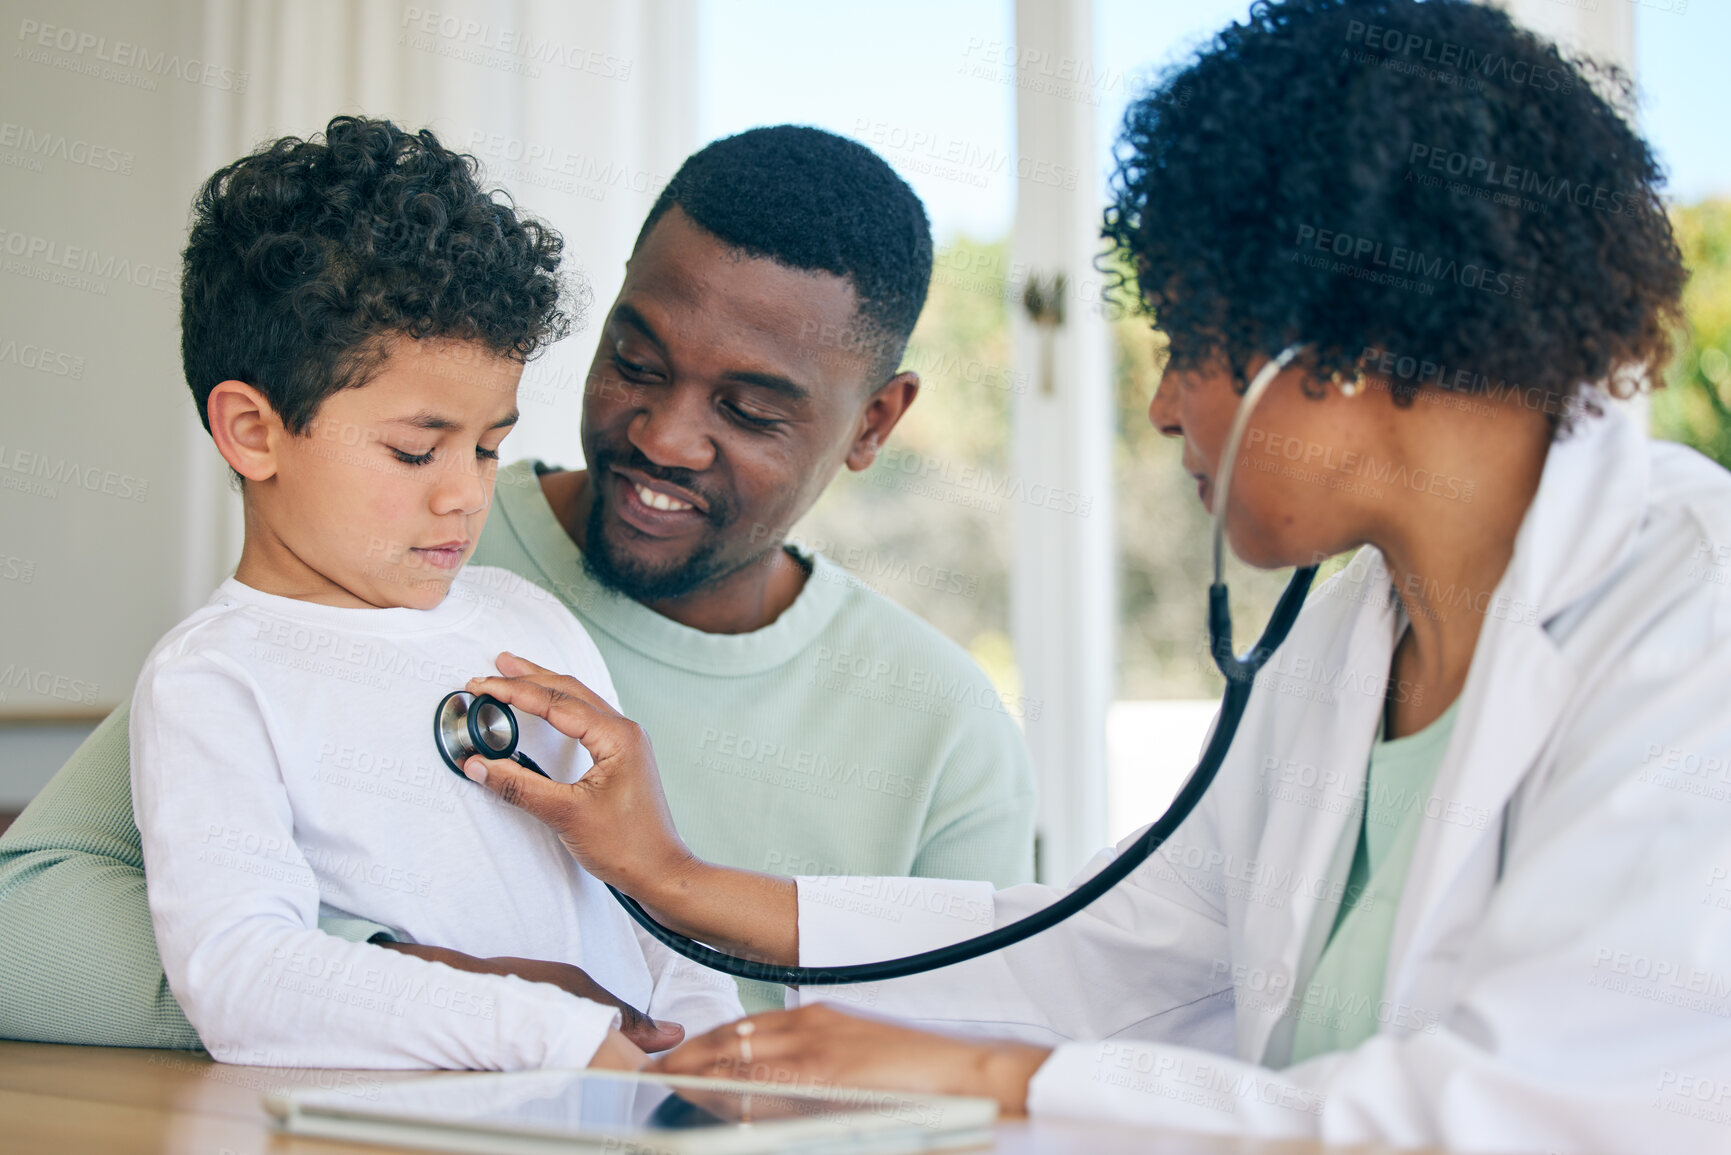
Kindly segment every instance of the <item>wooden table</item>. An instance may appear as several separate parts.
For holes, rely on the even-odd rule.
[[[131,1155],[136,1152],[171,1155],[373,1155],[395,1149],[273,1134],[260,1093],[280,1086],[351,1086],[355,1078],[386,1081],[414,1076],[409,1072],[354,1073],[219,1065],[199,1053],[113,1048],[77,1047],[0,1041],[0,1150],[7,1155]],[[999,1124],[992,1150],[1021,1155],[1322,1155],[1325,1149],[1310,1143],[1254,1143],[1078,1123],[1017,1121]]]

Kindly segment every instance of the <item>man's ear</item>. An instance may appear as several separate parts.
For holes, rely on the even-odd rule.
[[[869,468],[896,425],[917,397],[921,380],[916,372],[903,371],[889,380],[872,395],[861,415],[859,430],[845,460],[850,471],[859,472]]]
[[[220,454],[236,472],[248,481],[264,481],[277,473],[276,447],[285,429],[269,401],[253,386],[237,380],[226,380],[213,387],[206,401],[206,413],[212,437]]]

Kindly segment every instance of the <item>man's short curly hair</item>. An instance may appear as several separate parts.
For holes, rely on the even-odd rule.
[[[886,161],[863,144],[817,128],[785,124],[755,128],[712,142],[688,157],[651,207],[635,245],[640,246],[659,220],[675,205],[694,223],[729,246],[797,270],[830,273],[851,281],[858,301],[856,330],[843,343],[874,355],[874,387],[895,372],[925,302],[933,267],[933,243],[928,219],[920,199]]]
[[[1168,338],[1173,366],[1183,370],[1221,359],[1241,380],[1250,361],[1298,341],[1310,342],[1318,373],[1382,372],[1400,404],[1433,386],[1481,394],[1515,387],[1542,398],[1555,423],[1574,409],[1582,385],[1599,382],[1620,396],[1660,377],[1686,274],[1658,191],[1663,175],[1649,148],[1611,103],[1630,104],[1631,84],[1617,71],[1568,58],[1488,4],[1447,0],[1257,0],[1244,23],[1230,25],[1131,104],[1123,122],[1104,233],[1130,261],[1142,306]]]
[[[195,199],[182,279],[182,355],[186,378],[208,431],[207,401],[213,386],[225,380],[242,380],[264,393],[290,433],[304,434],[325,396],[363,383],[383,364],[386,339],[394,335],[472,340],[501,355],[523,360],[570,329],[558,273],[561,236],[478,184],[476,161],[445,148],[429,129],[410,135],[389,121],[343,116],[330,121],[322,137],[284,137],[214,173]]]

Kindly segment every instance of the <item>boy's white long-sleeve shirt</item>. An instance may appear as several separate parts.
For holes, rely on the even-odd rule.
[[[408,939],[481,957],[512,956],[572,963],[625,1002],[698,1033],[741,1014],[732,981],[679,959],[639,932],[599,881],[581,870],[549,829],[446,767],[433,744],[433,711],[443,695],[488,672],[504,649],[576,678],[616,703],[606,667],[586,632],[556,600],[506,570],[470,566],[433,610],[336,608],[261,593],[231,579],[156,645],[139,676],[132,707],[133,792],[154,927],[170,987],[213,1056],[228,1062],[349,1068],[514,1068],[585,1065],[617,1019],[616,1010],[519,978],[470,973],[319,931],[319,914],[340,912],[382,923]],[[520,713],[521,747],[556,780],[574,781],[591,763],[581,746],[538,719]]]

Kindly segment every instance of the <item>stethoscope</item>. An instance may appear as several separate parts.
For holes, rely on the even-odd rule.
[[[1217,721],[1200,760],[1163,815],[1103,869],[1053,903],[1013,923],[958,943],[899,958],[872,963],[819,968],[770,964],[722,953],[661,925],[635,899],[608,885],[615,898],[649,934],[683,957],[735,977],[788,985],[836,985],[888,980],[943,968],[1009,947],[1062,922],[1095,901],[1149,859],[1197,807],[1222,764],[1240,724],[1255,678],[1294,625],[1317,568],[1314,564],[1295,571],[1260,639],[1244,656],[1233,656],[1228,591],[1223,576],[1225,520],[1239,450],[1252,410],[1278,375],[1304,347],[1295,343],[1263,366],[1251,381],[1235,413],[1221,460],[1213,518],[1213,580],[1209,590],[1208,625],[1212,658],[1227,681]],[[517,748],[518,730],[513,711],[495,698],[458,691],[444,696],[435,713],[435,736],[443,761],[460,776],[462,763],[477,753],[496,759],[509,758],[545,777],[545,772]]]

